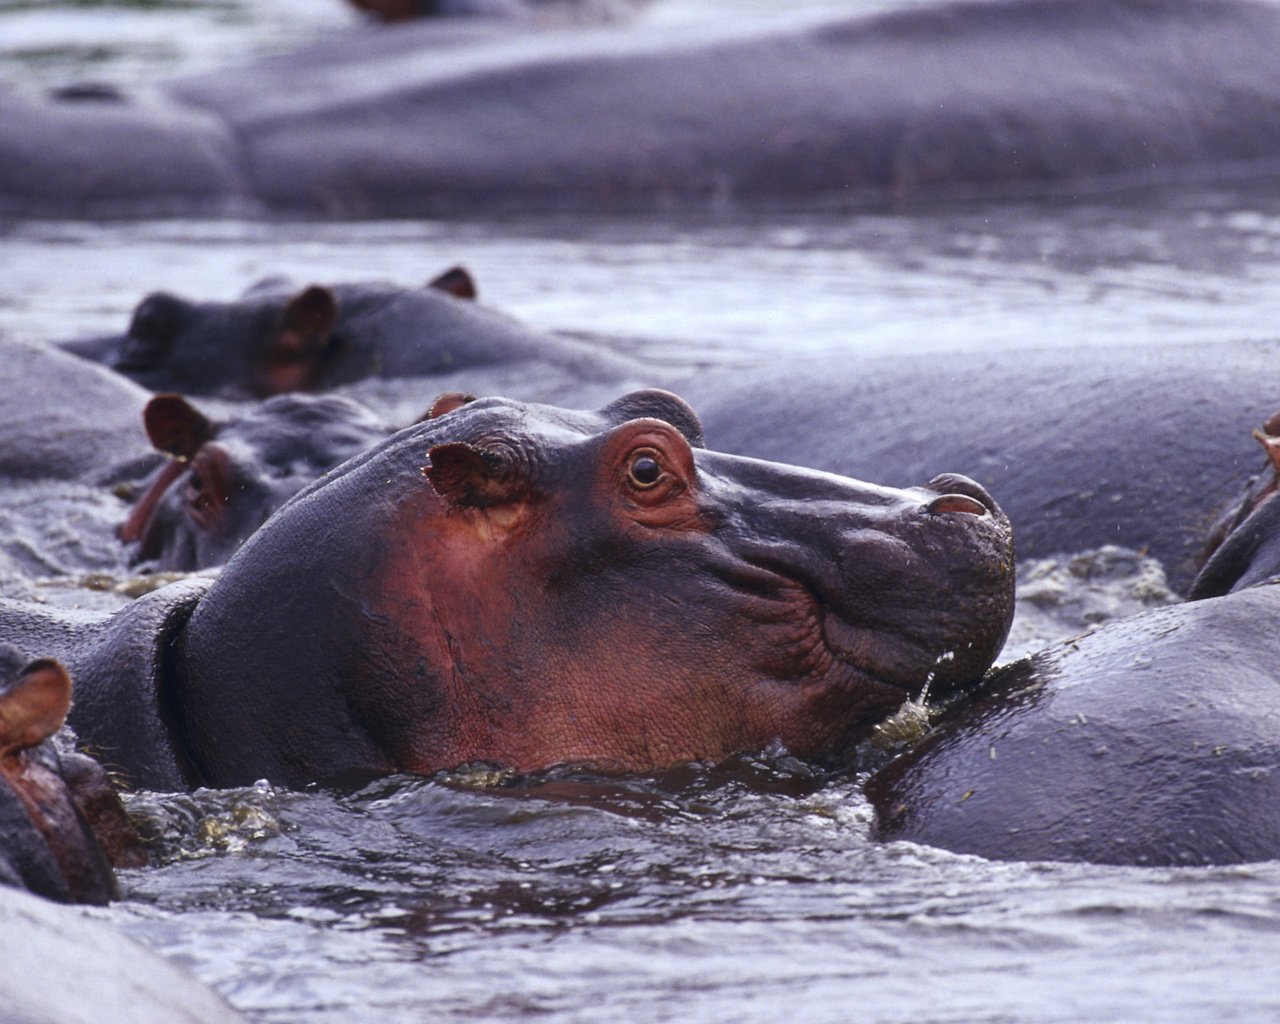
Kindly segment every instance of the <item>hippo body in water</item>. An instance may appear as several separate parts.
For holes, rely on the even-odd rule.
[[[71,680],[62,665],[50,660],[29,661],[10,645],[0,646],[0,884],[27,889],[39,895],[65,902],[105,903],[117,894],[112,864],[137,866],[146,861],[142,848],[102,768],[87,757],[53,741],[66,716],[71,698]]]
[[[0,434],[0,581],[0,592],[8,596],[29,595],[33,579],[115,569],[120,564],[120,547],[115,532],[127,507],[119,495],[147,477],[160,460],[139,428],[149,393],[107,369],[45,346],[0,337],[0,405],[4,410],[4,427]]]
[[[192,302],[167,293],[155,293],[140,301],[124,334],[63,343],[63,349],[106,365],[150,390],[239,398],[263,397],[295,391],[321,391],[371,378],[424,378],[466,371],[479,378],[491,369],[521,367],[531,379],[558,370],[582,381],[618,381],[635,368],[598,346],[534,330],[472,301],[474,284],[465,272],[455,267],[421,290],[373,283],[297,288],[281,281],[265,281],[232,302]]]
[[[954,467],[996,494],[1014,526],[1021,558],[1036,558],[1116,544],[1150,553],[1161,561],[1174,588],[1185,589],[1196,573],[1205,538],[1225,495],[1235,494],[1246,467],[1257,461],[1256,446],[1238,426],[1241,421],[1262,422],[1274,408],[1274,369],[1280,345],[1235,342],[1218,345],[1089,349],[1035,349],[872,357],[853,354],[791,359],[766,373],[703,373],[678,387],[700,411],[710,441],[720,449],[758,458],[793,461],[832,472],[899,485]]]
[[[1159,609],[1114,622],[996,671],[974,698],[949,709],[927,738],[874,775],[868,785],[881,839],[912,841],[1001,860],[1054,860],[1156,865],[1237,863],[1280,858],[1280,739],[1274,726],[1280,713],[1280,638],[1271,626],[1280,614],[1280,585],[1264,584],[1222,597]]]
[[[959,0],[863,17],[810,19],[785,27],[734,24],[471,34],[440,46],[440,25],[420,23],[389,32],[367,32],[240,68],[179,81],[136,95],[73,94],[57,100],[10,96],[0,108],[0,209],[25,214],[253,210],[356,215],[411,215],[476,207],[601,208],[760,200],[906,201],[918,196],[1063,192],[1155,182],[1224,180],[1280,170],[1280,10],[1253,0]]]
[[[703,450],[697,418],[679,398],[651,391],[634,393],[590,414],[494,399],[438,403],[435,416],[347,463],[295,497],[240,549],[214,582],[194,580],[165,587],[111,618],[76,617],[12,603],[0,605],[0,626],[21,630],[70,664],[80,685],[72,722],[83,740],[133,783],[154,788],[240,784],[263,778],[290,785],[366,772],[433,771],[475,761],[524,770],[571,762],[618,770],[645,769],[783,743],[800,757],[836,756],[926,682],[943,694],[979,678],[1004,640],[1012,608],[1013,552],[1008,523],[981,487],[953,475],[904,491]]]
[[[910,840],[997,859],[1085,861],[1124,864],[1224,864],[1280,858],[1280,734],[1280,634],[1272,627],[1280,615],[1275,466],[1280,457],[1275,436],[1261,435],[1272,462],[1260,480],[1255,480],[1190,591],[1193,601],[1120,620],[994,671],[985,683],[945,710],[932,733],[872,777],[867,790],[876,808],[880,838]]]

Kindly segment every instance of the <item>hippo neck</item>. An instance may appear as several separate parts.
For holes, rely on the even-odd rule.
[[[186,749],[181,671],[177,641],[212,579],[193,578],[163,587],[82,631],[80,638],[63,657],[75,681],[75,700],[69,720],[83,745],[133,787],[157,790],[187,790],[205,782]]]

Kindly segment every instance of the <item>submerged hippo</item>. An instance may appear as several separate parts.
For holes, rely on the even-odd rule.
[[[683,401],[663,391],[630,393],[594,413],[455,395],[437,404],[434,416],[347,463],[292,499],[238,551],[214,582],[193,580],[165,587],[111,618],[66,615],[11,603],[0,605],[0,622],[59,648],[80,681],[72,722],[83,740],[133,783],[154,788],[241,784],[264,777],[290,785],[364,772],[431,771],[474,761],[525,769],[580,762],[617,770],[644,769],[781,743],[804,758],[836,755],[923,686],[945,694],[980,678],[1004,640],[1012,609],[1013,553],[1009,523],[983,489],[961,476],[940,476],[927,486],[900,490],[704,450],[698,418]]]
[[[455,267],[419,290],[372,283],[295,288],[275,280],[264,281],[233,302],[192,302],[167,293],[155,293],[141,300],[124,335],[63,343],[63,349],[104,364],[151,390],[238,398],[261,397],[296,391],[320,391],[372,377],[388,378],[434,376],[465,369],[476,372],[495,366],[527,366],[533,375],[550,366],[566,370],[581,378],[617,381],[624,373],[622,360],[586,343],[538,332],[472,301],[476,291],[470,275]]]
[[[104,903],[117,894],[112,862],[136,866],[144,861],[141,847],[103,770],[92,759],[55,744],[53,738],[65,719],[71,700],[71,680],[65,668],[54,660],[27,661],[12,645],[0,645],[0,884],[16,886],[58,901]]]
[[[868,785],[882,839],[906,839],[998,859],[1078,860],[1122,864],[1223,864],[1280,858],[1280,656],[1280,634],[1269,626],[1280,617],[1280,582],[1258,583],[1280,573],[1274,473],[1254,484],[1191,590],[1193,601],[1116,621],[993,672],[984,685],[947,708],[929,736],[873,776]],[[1275,437],[1261,435],[1274,467],[1279,456]]]
[[[263,61],[126,94],[48,98],[8,95],[0,105],[0,210],[20,214],[279,211],[347,215],[410,215],[461,208],[666,206],[679,203],[814,199],[904,202],[918,196],[1053,192],[1076,196],[1082,189],[1185,180],[1216,181],[1277,172],[1280,150],[1275,111],[1280,98],[1280,9],[1254,0],[958,0],[868,16],[802,17],[783,27],[734,19],[709,24],[486,34],[441,46],[439,25],[421,21],[392,32],[366,32]]]
[[[222,564],[281,504],[319,476],[391,434],[393,429],[360,403],[341,396],[280,395],[227,422],[214,421],[178,395],[164,394],[152,398],[143,415],[153,446],[172,457],[153,477],[120,530],[121,541],[131,545],[130,561],[169,571],[190,571]]]
[[[1114,622],[996,671],[974,695],[947,709],[931,734],[873,776],[867,786],[882,839],[912,841],[1001,860],[1055,860],[1154,865],[1237,863],[1280,858],[1280,739],[1275,724],[1280,713],[1280,638],[1270,626],[1280,615],[1280,585],[1263,584],[1221,597],[1158,609]]]

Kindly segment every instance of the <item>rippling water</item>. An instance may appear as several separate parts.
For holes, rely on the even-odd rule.
[[[251,790],[129,798],[133,814],[155,835],[162,865],[124,875],[125,902],[92,913],[185,965],[257,1021],[297,1024],[498,1020],[987,1022],[1274,1021],[1280,1013],[1280,862],[1225,869],[1134,869],[986,861],[869,839],[870,813],[853,776],[819,776],[776,751],[767,757],[622,781],[561,774],[519,781],[477,771],[440,779],[389,778],[352,792]],[[485,301],[543,327],[611,334],[654,364],[766,366],[792,352],[978,350],[1016,345],[1178,344],[1274,336],[1280,319],[1280,201],[1263,193],[1135,195],[1083,206],[986,205],[917,210],[910,215],[728,210],[704,218],[299,224],[176,221],[115,224],[35,223],[0,225],[0,332],[40,341],[120,329],[143,293],[163,288],[201,298],[228,298],[267,274],[321,281],[383,278],[415,286],[456,261],[474,269]],[[47,85],[90,75],[127,82],[155,72],[187,71],[352,24],[338,3],[226,3],[11,5],[0,13],[0,72]],[[1157,566],[1130,553],[1104,550],[1021,566],[1019,618],[1007,657],[1114,616],[1170,600]],[[676,21],[699,17],[695,0],[671,0],[646,15]],[[745,2],[734,9],[774,17],[779,4]]]

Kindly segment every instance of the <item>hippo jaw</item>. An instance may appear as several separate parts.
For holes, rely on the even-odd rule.
[[[981,675],[1000,648],[1012,612],[1012,541],[1007,521],[981,489],[967,481],[904,491],[701,449],[696,415],[674,396],[642,393],[590,414],[490,399],[466,404],[400,433],[296,497],[244,545],[194,612],[180,642],[181,702],[191,758],[208,784],[233,784],[262,777],[291,784],[357,771],[436,771],[479,760],[523,771],[576,762],[610,770],[648,770],[783,744],[800,757],[836,757],[932,679],[935,694]]]

